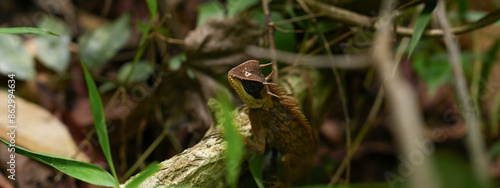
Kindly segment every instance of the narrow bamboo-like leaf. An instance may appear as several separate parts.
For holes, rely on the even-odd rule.
[[[232,112],[231,114],[232,108],[232,104],[229,99],[229,97],[222,92],[218,92],[218,100],[220,101],[222,109],[222,114],[224,129],[224,138],[227,143],[226,162],[227,169],[228,175],[228,180],[229,186],[233,188],[237,187],[240,168],[241,160],[243,156],[243,142],[240,134],[237,130],[233,123],[234,118]]]
[[[15,27],[13,28],[0,28],[0,33],[13,34],[34,34],[49,35],[60,36],[57,34],[42,28],[23,27]]]
[[[151,14],[150,17],[151,15],[150,19],[153,20],[157,13],[157,9],[158,11],[157,6],[157,0],[146,0],[150,14]]]
[[[495,97],[492,109],[490,113],[490,123],[492,134],[493,136],[497,136],[499,134],[500,114],[500,93],[497,93]]]
[[[95,128],[98,138],[100,145],[105,156],[111,171],[115,179],[117,188],[119,184],[118,180],[112,159],[108,135],[107,128],[105,121],[105,117],[102,102],[99,93],[95,84],[92,77],[86,67],[83,61],[81,63],[84,73],[85,78],[87,85],[92,113]]]
[[[125,188],[134,188],[139,187],[140,184],[149,177],[160,170],[161,169],[161,165],[158,164],[158,162],[154,162],[152,163],[146,167],[147,168],[143,171],[132,180],[126,184]]]
[[[95,185],[102,186],[110,187],[115,186],[115,181],[113,177],[108,172],[101,168],[93,164],[83,162],[63,157],[50,154],[35,152],[26,149],[19,146],[13,146],[14,150],[17,154],[23,155],[53,167],[62,172],[70,176],[75,178]],[[0,138],[0,142],[1,142],[9,147],[9,143]]]
[[[491,69],[494,63],[497,59],[498,53],[500,49],[500,39],[497,39],[495,42],[485,55],[485,56],[482,63],[481,77],[480,80],[487,81],[490,75]],[[480,96],[482,96],[484,92],[485,86],[485,84],[480,84],[479,87],[479,92]]]
[[[255,181],[259,188],[264,188],[264,186],[262,182],[262,165],[264,157],[264,155],[259,155],[255,153],[254,153],[252,157],[249,161],[249,167],[252,175]]]
[[[424,9],[417,19],[416,24],[415,22],[414,32],[411,39],[409,47],[409,56],[411,56],[421,37],[429,21],[432,16],[432,13],[436,6],[436,4],[425,4],[425,8]]]

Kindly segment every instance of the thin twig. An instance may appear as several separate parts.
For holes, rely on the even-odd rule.
[[[399,145],[402,154],[401,159],[407,159],[412,156],[412,153],[417,152],[421,153],[422,159],[419,159],[420,164],[414,166],[413,173],[403,176],[409,178],[410,187],[416,188],[420,187],[433,188],[438,187],[438,184],[434,177],[431,162],[430,153],[425,155],[417,143],[433,144],[430,140],[425,138],[423,130],[424,125],[423,120],[420,114],[417,99],[415,93],[397,69],[391,77],[394,70],[395,63],[393,57],[391,42],[393,38],[392,28],[393,24],[391,13],[392,14],[394,10],[394,0],[384,0],[380,12],[378,25],[380,29],[376,32],[374,43],[375,48],[372,48],[372,54],[378,74],[384,83],[384,87],[387,93],[386,97],[393,117],[393,122],[390,127]],[[393,185],[396,182],[387,182]]]
[[[276,50],[277,56],[277,60],[283,63],[291,65],[298,65],[306,67],[319,68],[328,68],[351,69],[356,69],[365,68],[369,67],[372,63],[368,53],[360,54],[349,54],[328,56],[326,55],[318,55],[300,54]],[[254,46],[249,46],[245,48],[245,53],[256,59],[271,59],[271,54],[270,50],[265,48]]]
[[[382,29],[374,24],[373,26],[375,18],[370,17],[347,10],[313,0],[304,0],[312,9],[319,12],[323,12],[327,14],[326,16],[331,18],[337,21],[351,25],[360,26],[370,27],[378,30]],[[478,21],[468,24],[460,26],[454,27],[450,29],[453,34],[461,34],[476,30],[492,24],[500,19],[500,8],[494,11],[489,13]],[[409,28],[400,26],[396,26],[396,34],[404,36],[412,36],[414,31],[413,28]],[[443,36],[443,29],[430,29],[424,31],[422,35],[430,37],[439,37]]]
[[[490,187],[488,169],[489,160],[487,156],[484,142],[482,134],[481,135],[479,120],[473,106],[468,102],[470,98],[470,94],[468,93],[467,84],[461,64],[460,49],[456,40],[454,40],[446,15],[445,2],[441,0],[438,3],[436,14],[438,21],[444,32],[444,38],[454,76],[455,89],[457,93],[458,101],[461,107],[460,110],[466,126],[468,133],[466,136],[466,146],[471,157],[473,170],[474,169],[477,178],[484,187]]]
[[[274,36],[274,24],[272,21],[269,8],[268,1],[269,0],[262,0],[262,5],[263,9],[266,19],[266,28],[268,36],[269,46],[269,47],[271,51],[271,58],[272,68],[273,72],[272,79],[273,82],[278,83],[278,75],[277,58],[275,45]]]
[[[275,25],[278,26],[283,25],[300,21],[305,20],[322,16],[324,16],[327,14],[323,13],[318,13],[314,14],[311,14],[295,17],[289,19],[276,22]]]

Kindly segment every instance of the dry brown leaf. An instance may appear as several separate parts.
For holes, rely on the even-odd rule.
[[[74,159],[86,162],[90,161],[88,157],[82,153],[78,152],[78,148],[67,128],[64,124],[60,122],[58,118],[54,116],[46,110],[39,106],[25,100],[18,96],[15,97],[15,104],[16,115],[15,119],[17,127],[15,130],[15,144],[35,152],[40,152],[47,153]],[[0,119],[0,132],[5,133],[11,130],[6,126],[10,125],[8,117],[7,105],[8,94],[4,91],[0,91],[0,107],[0,117],[5,117]],[[10,139],[8,134],[0,134],[0,138],[9,141]]]

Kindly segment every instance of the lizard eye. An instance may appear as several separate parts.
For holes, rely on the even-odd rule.
[[[264,84],[260,82],[254,81],[245,80],[241,80],[241,82],[245,91],[252,96],[257,99],[262,99],[262,95],[260,93],[263,88],[264,88]]]

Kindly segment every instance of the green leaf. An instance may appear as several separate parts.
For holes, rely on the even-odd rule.
[[[224,9],[221,3],[217,1],[212,1],[210,2],[204,3],[198,6],[198,10],[197,27],[199,27],[204,24],[207,19],[211,17],[220,17],[220,18],[224,17]]]
[[[93,164],[83,162],[63,157],[50,154],[35,152],[26,149],[19,146],[12,146],[17,154],[23,155],[53,167],[62,172],[70,176],[75,178],[95,185],[102,186],[111,187],[115,185],[115,180],[108,172],[101,168]],[[0,138],[0,142],[1,142],[9,147],[9,143]]]
[[[117,85],[115,83],[111,82],[105,82],[101,84],[98,89],[99,93],[105,93],[113,89],[117,88]]]
[[[157,13],[158,7],[157,9],[158,5],[157,0],[146,0],[150,14],[150,19],[153,20]]]
[[[432,13],[436,6],[435,2],[431,4],[427,3],[424,9],[417,19],[416,24],[415,22],[414,32],[411,39],[409,47],[409,56],[411,56],[424,31],[429,21],[432,16]]]
[[[440,61],[435,58],[431,59],[427,54],[420,54],[414,58],[412,65],[417,74],[427,85],[429,89],[429,94],[433,94],[440,85],[448,81],[451,77],[451,67],[446,58]]]
[[[142,61],[138,61],[133,71],[132,70],[133,66],[133,62],[129,62],[125,63],[122,67],[121,66],[118,72],[118,81],[125,83],[128,75],[131,74],[129,79],[127,83],[131,83],[143,81],[149,77],[153,72],[153,67],[152,63],[146,60],[140,60]]]
[[[229,186],[233,188],[237,187],[241,161],[243,156],[243,150],[244,144],[241,135],[237,130],[233,123],[234,118],[232,112],[233,106],[229,98],[226,94],[222,92],[218,92],[216,95],[221,105],[224,129],[224,138],[227,144],[226,161],[227,170],[228,174],[228,182]]]
[[[186,61],[187,59],[187,57],[185,53],[181,53],[181,54],[176,55],[171,58],[169,64],[169,69],[174,71],[179,69],[181,67],[182,63]]]
[[[458,0],[457,2],[458,4],[459,16],[461,20],[461,21],[465,21],[466,20],[466,16],[469,5],[469,1],[467,0]]]
[[[139,29],[143,35],[147,35],[149,33],[150,27],[150,26],[143,23],[139,20],[136,21],[138,22],[136,22]]]
[[[478,182],[474,177],[476,177],[472,171],[470,164],[467,163],[465,159],[459,158],[460,154],[456,153],[450,153],[438,152],[435,154],[436,158],[437,174],[439,174],[442,185],[441,187],[466,188],[477,187],[481,187]]]
[[[274,35],[275,45],[277,49],[285,51],[289,51],[291,52],[295,50],[296,46],[296,42],[295,33],[291,32],[295,29],[293,25],[294,24],[289,23],[289,24],[280,25],[279,28],[286,31],[290,31],[288,32],[284,32],[277,30],[275,30]],[[253,14],[252,18],[258,21],[261,29],[265,26],[265,14],[261,11],[257,11]],[[278,22],[284,20],[283,16],[278,12],[273,11],[273,12],[269,13],[271,14],[271,18],[273,22]]]
[[[392,187],[385,183],[351,183],[347,185],[337,185],[333,186],[323,185],[319,185],[305,186],[299,187],[302,188],[388,188]]]
[[[265,155],[261,155],[254,153],[249,161],[249,167],[252,175],[255,181],[259,188],[263,188],[265,187],[262,182],[263,178],[262,177],[262,167],[264,156]]]
[[[60,74],[64,73],[66,71],[70,61],[71,53],[69,49],[69,46],[71,42],[70,30],[68,26],[61,20],[57,18],[49,16],[44,16],[39,25],[40,28],[49,29],[60,34],[59,38],[51,35],[39,35],[36,37],[37,53],[38,58],[47,68],[51,69]]]
[[[0,74],[6,75],[12,73],[16,75],[16,79],[23,80],[33,79],[35,76],[35,65],[33,60],[23,47],[23,43],[20,37],[15,35],[9,34],[0,34]]]
[[[36,34],[45,35],[49,35],[60,36],[57,34],[42,28],[23,27],[15,27],[13,28],[0,28],[0,33],[11,34]]]
[[[480,80],[487,81],[490,75],[491,69],[494,63],[497,59],[497,56],[500,49],[500,39],[497,39],[495,42],[485,55],[485,56],[482,63],[481,77]],[[486,84],[480,84],[479,87],[479,92],[480,96],[484,96],[482,94],[484,93],[485,85]]]
[[[228,10],[228,14],[231,18],[244,10],[248,9],[248,8],[253,6],[260,2],[259,0],[229,0],[226,2],[226,6]]]
[[[78,41],[80,48],[80,57],[86,64],[91,70],[98,67],[113,57],[127,42],[131,33],[131,28],[127,25],[129,24],[130,14],[124,14],[119,18],[115,21],[106,25],[100,27],[92,31],[87,33],[80,37]]]
[[[499,132],[500,120],[500,93],[497,93],[494,100],[490,114],[490,123],[492,135],[497,136]]]
[[[134,188],[139,187],[140,184],[149,177],[156,173],[157,172],[161,169],[161,165],[158,164],[158,162],[154,162],[150,164],[149,164],[144,171],[143,171],[138,175],[135,176],[134,179],[129,182],[124,186],[127,188]]]
[[[116,186],[119,187],[118,179],[115,170],[111,154],[107,129],[105,121],[105,117],[102,102],[99,93],[90,73],[87,69],[84,62],[81,62],[84,74],[88,89],[89,97],[95,129],[97,134],[100,145],[105,156],[111,171],[116,182]]]

